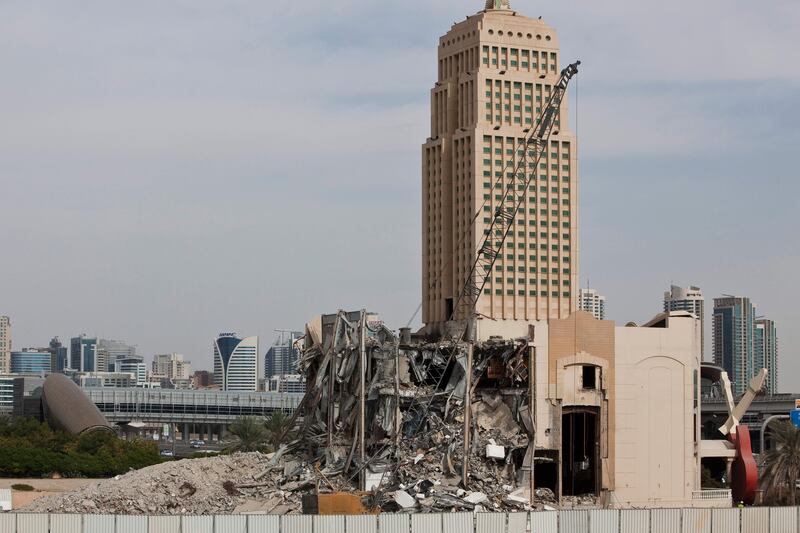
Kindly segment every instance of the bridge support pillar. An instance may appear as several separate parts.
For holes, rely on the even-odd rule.
[[[726,482],[729,488],[731,486],[732,467],[733,459],[731,458],[726,458]]]
[[[182,433],[181,437],[183,442],[188,442],[189,440],[189,424],[185,422],[182,426]]]

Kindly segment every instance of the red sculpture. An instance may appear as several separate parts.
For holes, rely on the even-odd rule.
[[[758,472],[756,462],[753,456],[749,431],[747,425],[738,425],[735,432],[729,434],[730,441],[734,444],[737,454],[732,464],[730,484],[734,503],[742,502],[747,505],[753,505],[758,481]]]

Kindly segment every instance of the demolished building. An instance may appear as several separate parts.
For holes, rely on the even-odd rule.
[[[464,342],[464,325],[454,322],[435,334],[402,329],[397,335],[374,315],[363,311],[319,316],[308,323],[300,365],[309,389],[298,411],[301,438],[292,445],[292,452],[310,457],[318,470],[321,491],[369,491],[384,510],[519,509],[552,505],[594,505],[608,507],[728,506],[731,496],[702,494],[698,450],[700,335],[696,319],[686,312],[662,313],[645,325],[620,327],[580,311],[564,319],[543,322],[477,320],[473,342]]]

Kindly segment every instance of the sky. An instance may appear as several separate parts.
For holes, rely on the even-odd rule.
[[[212,368],[212,339],[223,330],[259,336],[263,354],[279,329],[299,329],[316,313],[365,308],[378,312],[392,328],[406,326],[420,302],[421,145],[429,134],[429,94],[436,77],[436,41],[452,24],[483,8],[483,0],[288,2],[166,0],[137,2],[0,0],[0,313],[11,316],[15,348],[44,345],[56,334],[64,340],[81,333],[129,341],[149,360],[154,353],[183,352],[196,368]],[[795,157],[800,141],[800,64],[794,56],[800,47],[800,4],[796,0],[604,1],[549,2],[512,0],[513,9],[544,20],[558,31],[564,60],[581,59],[581,69],[570,90],[571,124],[580,141],[580,278],[606,295],[609,319],[642,323],[659,311],[669,283],[701,286],[710,310],[713,298],[725,293],[750,296],[760,313],[777,321],[780,347],[780,391],[800,391],[800,341],[797,274],[800,270],[800,182]]]

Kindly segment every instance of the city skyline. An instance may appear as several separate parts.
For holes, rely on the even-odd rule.
[[[80,331],[134,342],[144,356],[173,351],[186,354],[197,368],[212,368],[207,339],[222,330],[246,331],[270,341],[273,328],[297,329],[316,312],[365,307],[377,310],[393,328],[405,325],[419,303],[419,143],[428,134],[428,91],[437,66],[431,48],[456,14],[482,9],[477,0],[472,5],[451,1],[361,6],[342,15],[332,6],[312,1],[298,5],[225,8],[199,4],[192,10],[168,1],[159,11],[98,7],[78,21],[56,2],[40,9],[16,3],[0,6],[0,63],[9,77],[0,91],[5,127],[0,132],[0,181],[6,201],[0,213],[0,246],[10,259],[0,264],[1,314],[12,317],[14,348],[45,345],[55,333],[66,343]],[[698,284],[708,299],[726,293],[750,295],[780,328],[782,390],[800,390],[799,333],[791,326],[800,317],[785,289],[800,264],[790,229],[800,223],[791,203],[800,191],[791,155],[797,140],[799,66],[782,58],[796,40],[790,23],[799,16],[797,3],[776,1],[768,6],[730,6],[716,0],[699,5],[683,1],[653,7],[619,2],[553,5],[517,0],[512,6],[558,29],[564,58],[584,61],[569,104],[578,117],[581,231],[581,269],[614,305],[608,316],[620,322],[650,320],[670,279]],[[220,246],[250,249],[255,258],[233,264],[208,251]],[[360,239],[326,238],[319,229],[331,225],[362,228]],[[315,146],[300,123],[309,123],[332,140],[328,146]],[[271,82],[275,71],[310,82],[287,88]],[[77,241],[102,251],[104,261],[89,261]],[[24,257],[44,252],[59,260],[27,262]],[[758,243],[757,254],[741,254],[742,243]],[[751,36],[754,46],[741,49],[741,35]],[[748,211],[749,217],[730,217],[733,209]],[[388,17],[397,22],[387,27],[373,24]],[[310,37],[290,46],[297,34]],[[115,59],[125,53],[124,70]],[[757,161],[771,162],[768,173]]]

